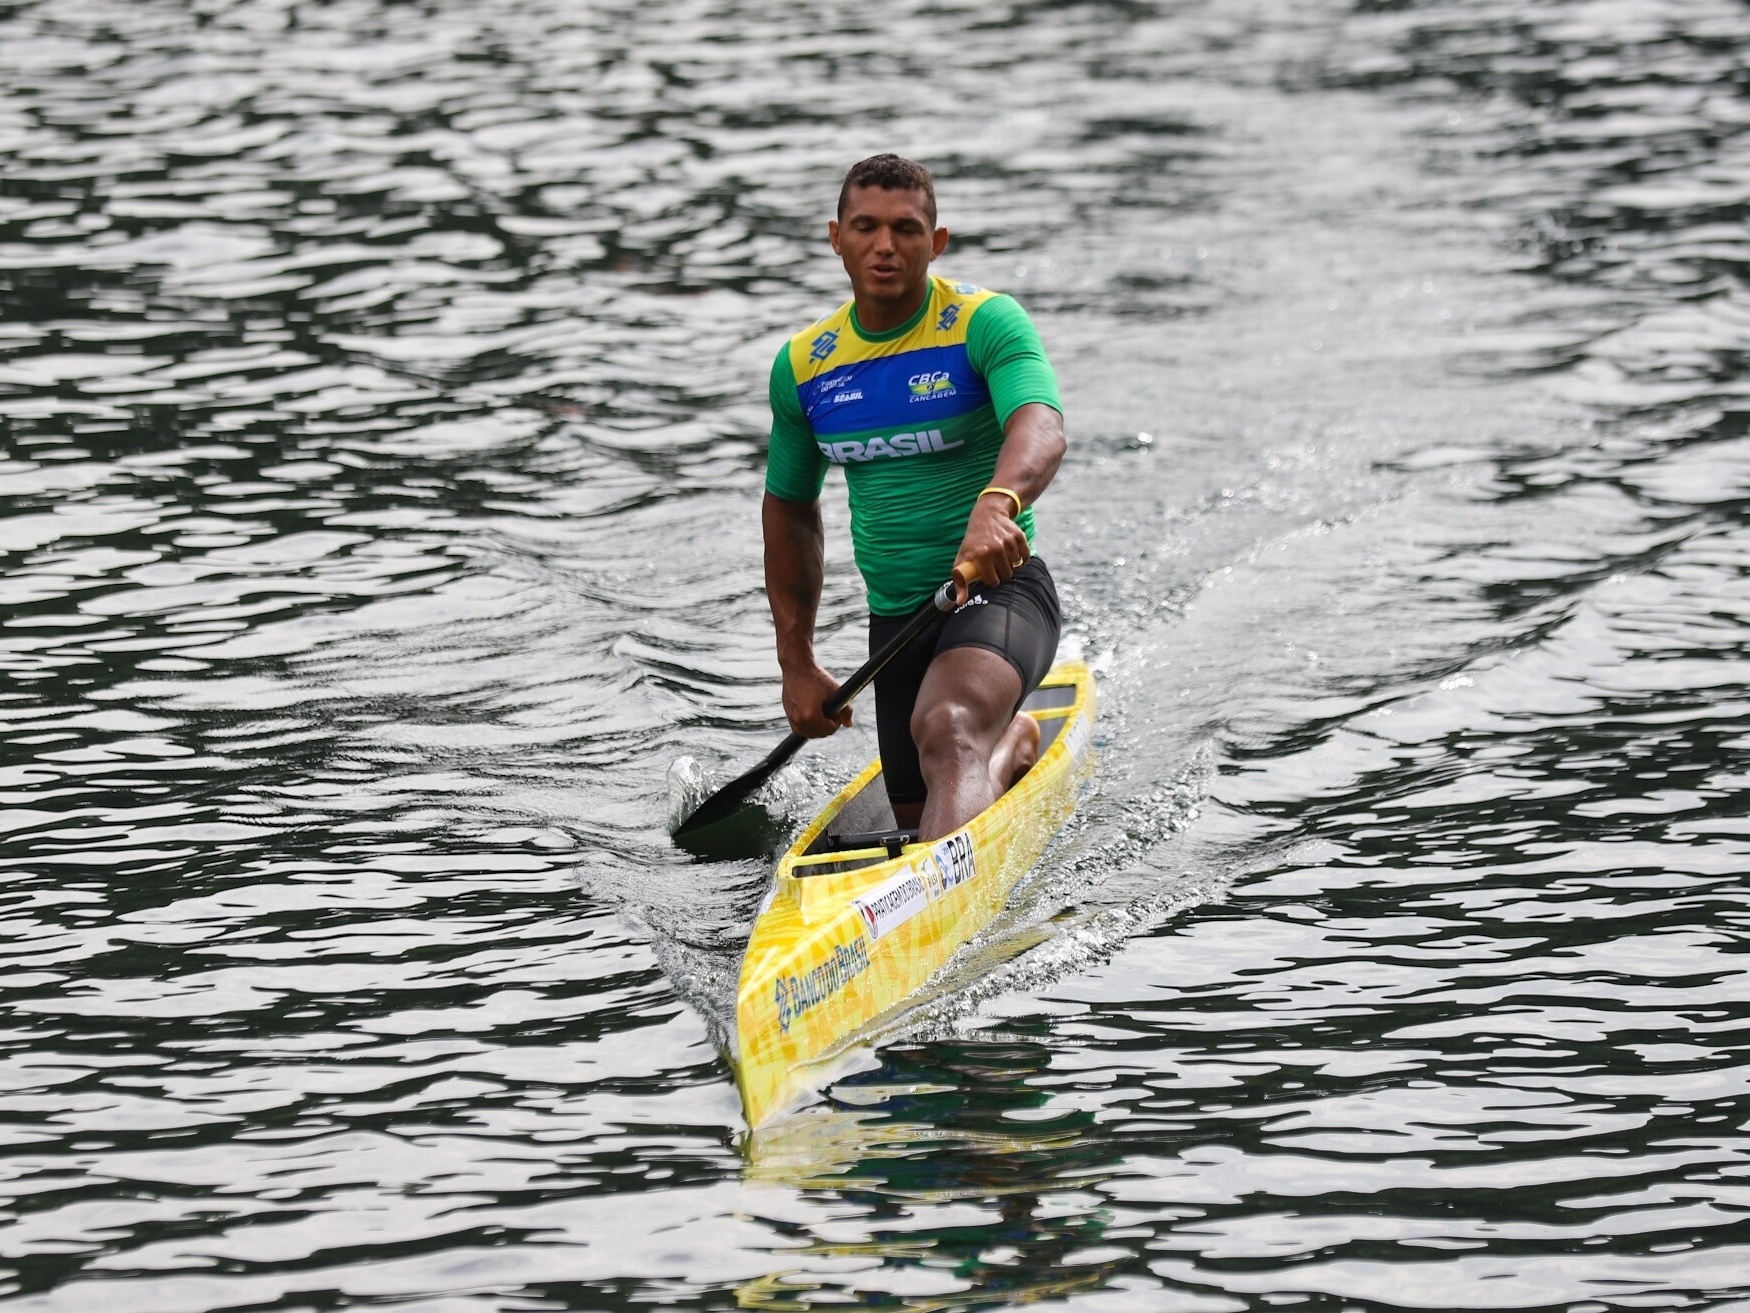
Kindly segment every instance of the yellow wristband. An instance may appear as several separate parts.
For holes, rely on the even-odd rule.
[[[1015,509],[1013,518],[1018,519],[1024,508],[1022,500],[1019,494],[1008,488],[992,485],[984,488],[979,495],[981,497],[987,494],[994,493],[1006,496],[1013,501]]]

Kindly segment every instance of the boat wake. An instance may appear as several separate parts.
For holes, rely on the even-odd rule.
[[[1034,996],[1052,984],[1107,961],[1130,940],[1160,925],[1183,909],[1220,898],[1234,874],[1193,863],[1172,844],[1198,817],[1216,769],[1213,746],[1204,744],[1171,781],[1141,796],[1120,799],[1109,810],[1101,805],[1098,775],[1081,807],[1032,873],[1020,883],[1003,913],[959,950],[913,997],[903,1011],[888,1016],[854,1039],[859,1046],[961,1035],[989,1024],[979,1009],[1008,994]]]

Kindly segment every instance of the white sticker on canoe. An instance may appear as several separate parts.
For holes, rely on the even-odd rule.
[[[976,873],[974,847],[969,833],[962,831],[946,837],[931,849],[938,876],[936,892],[938,896],[972,879]]]
[[[1070,728],[1068,738],[1068,751],[1073,761],[1079,762],[1089,747],[1091,736],[1091,726],[1088,716],[1078,716]]]
[[[913,868],[907,867],[869,893],[851,900],[862,918],[871,940],[878,940],[928,907],[929,897],[923,881]]]

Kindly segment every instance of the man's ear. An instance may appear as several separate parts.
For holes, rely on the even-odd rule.
[[[932,259],[939,257],[944,251],[949,243],[950,233],[946,227],[937,227],[934,232],[932,242]]]
[[[827,223],[829,242],[834,253],[841,254],[839,241],[840,235],[840,227],[838,222],[835,218]]]

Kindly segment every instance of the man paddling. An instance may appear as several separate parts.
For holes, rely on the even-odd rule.
[[[868,592],[870,650],[875,652],[963,561],[973,564],[979,582],[959,589],[960,606],[937,631],[890,664],[875,680],[877,732],[885,782],[898,824],[929,840],[951,832],[986,808],[1036,761],[1038,724],[1017,709],[1052,665],[1062,622],[1050,571],[1032,554],[1033,504],[1052,480],[1066,448],[1056,380],[1031,321],[1012,298],[929,274],[950,236],[938,220],[932,179],[920,164],[886,153],[859,162],[847,175],[827,234],[850,279],[852,300],[789,340],[779,352],[769,380],[773,419],[762,517],[767,591],[776,630],[785,712],[795,733],[819,738],[852,721],[848,707],[835,722],[822,709],[839,684],[815,659],[814,630],[822,583],[824,538],[819,499],[829,464],[845,468],[855,558]]]

